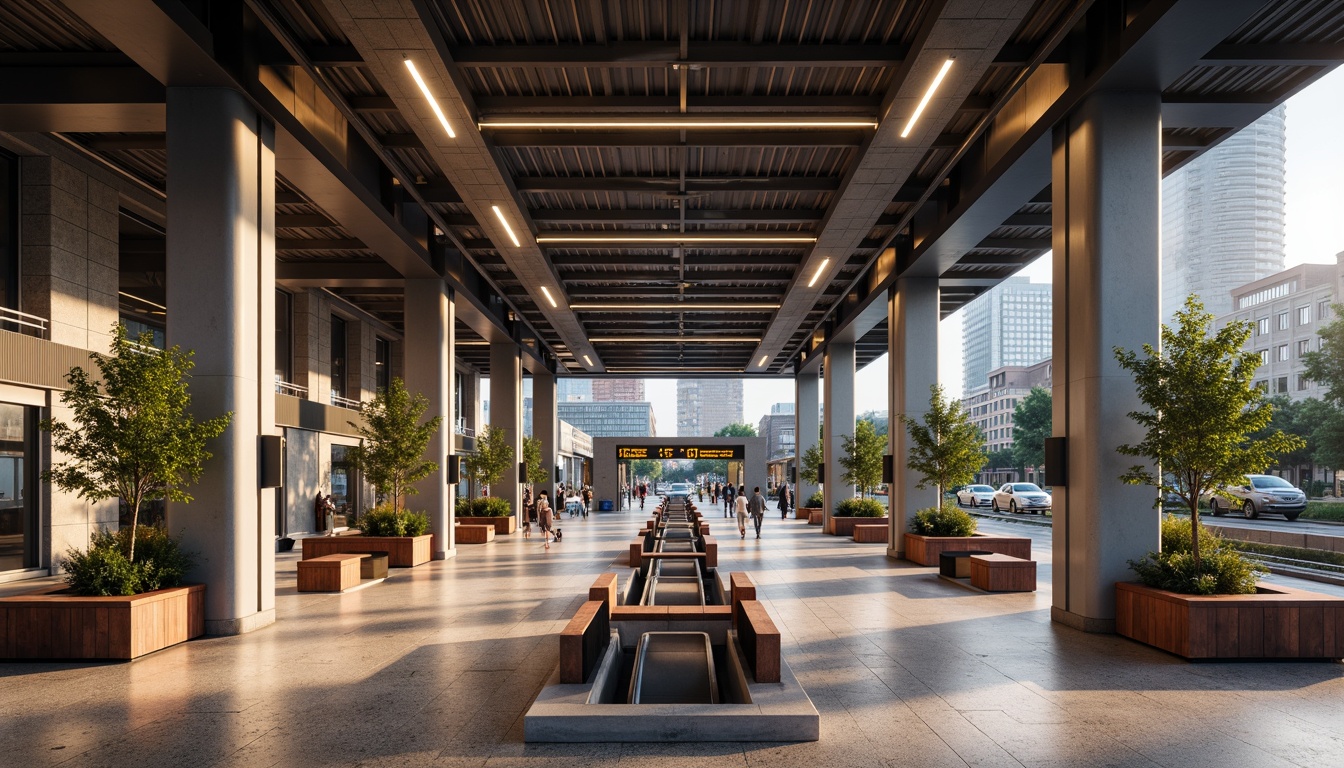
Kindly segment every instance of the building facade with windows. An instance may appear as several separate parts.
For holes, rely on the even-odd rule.
[[[593,402],[636,402],[648,400],[645,393],[645,381],[641,379],[602,378],[589,380]]]
[[[682,379],[677,382],[678,437],[712,436],[727,425],[743,421],[743,384],[741,379],[710,379],[696,380]]]
[[[1052,388],[1052,360],[1047,359],[1030,366],[1005,366],[991,371],[987,382],[962,399],[962,405],[981,432],[984,440],[984,449],[988,454],[1012,448],[1013,442],[1014,413],[1018,403],[1036,387]],[[1006,482],[1016,479],[1016,469],[1012,467],[986,466],[979,475],[982,482]],[[1029,468],[1027,480],[1034,480],[1034,471]]]
[[[1332,304],[1337,300],[1339,283],[1344,277],[1344,252],[1337,256],[1338,265],[1318,264],[1303,264],[1235,288],[1230,292],[1229,301],[1233,311],[1217,317],[1215,325],[1219,330],[1234,320],[1252,323],[1252,333],[1243,347],[1260,355],[1261,365],[1252,381],[1271,395],[1285,395],[1294,400],[1323,397],[1325,388],[1305,376],[1303,354],[1320,350],[1319,328],[1333,319]]]
[[[967,396],[985,387],[992,371],[1004,367],[1032,366],[1052,355],[1052,285],[1033,283],[1026,277],[1012,277],[973,300],[963,309],[963,395]]]
[[[767,460],[785,459],[793,456],[795,452],[795,435],[796,423],[794,403],[775,403],[766,415],[762,416],[757,425],[757,434],[766,439]]]
[[[592,437],[656,437],[656,421],[651,403],[645,402],[557,402],[557,411],[559,419],[572,425],[576,429]]]

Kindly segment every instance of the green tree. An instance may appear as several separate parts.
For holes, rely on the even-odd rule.
[[[362,423],[348,422],[362,437],[362,442],[347,453],[354,466],[358,467],[380,496],[391,500],[394,514],[401,516],[403,509],[400,497],[419,493],[413,484],[437,471],[440,465],[424,458],[429,443],[440,427],[443,418],[437,416],[420,423],[429,404],[428,399],[419,393],[410,394],[401,378],[393,377],[389,386],[379,391],[372,400],[363,402],[360,407]]]
[[[1018,468],[1017,457],[1014,451],[1010,448],[1005,448],[991,452],[987,455],[985,467],[992,469]]]
[[[921,489],[935,486],[941,504],[942,494],[951,486],[968,484],[986,463],[981,434],[958,399],[944,397],[942,385],[932,385],[930,407],[922,422],[905,414],[897,416],[905,427],[913,443],[907,465],[923,476],[916,486]]]
[[[824,462],[824,455],[821,442],[816,442],[803,452],[799,465],[798,474],[801,479],[810,484],[816,485]]]
[[[144,502],[160,499],[181,502],[193,501],[184,489],[197,481],[211,453],[205,449],[207,441],[222,435],[233,413],[198,422],[190,412],[191,399],[188,388],[194,353],[175,346],[164,350],[154,349],[148,331],[131,341],[123,324],[115,323],[110,355],[90,354],[99,374],[95,379],[83,367],[73,367],[65,377],[69,388],[61,393],[61,403],[73,411],[71,424],[47,418],[39,426],[51,434],[55,452],[71,457],[42,472],[42,480],[90,501],[121,498],[131,510],[131,533],[127,540],[127,558],[133,562],[139,512]]]
[[[1344,305],[1336,304],[1332,306],[1334,319],[1319,329],[1318,334],[1321,338],[1319,351],[1309,352],[1301,355],[1305,365],[1304,373],[1309,379],[1326,387],[1325,400],[1339,407],[1344,407]]]
[[[1129,484],[1149,484],[1159,491],[1154,507],[1167,492],[1181,496],[1192,519],[1192,560],[1199,569],[1198,501],[1203,491],[1237,483],[1244,474],[1264,471],[1278,454],[1298,449],[1303,440],[1277,431],[1250,439],[1270,423],[1274,407],[1251,381],[1260,362],[1259,354],[1242,349],[1252,330],[1251,322],[1234,321],[1211,336],[1213,317],[1193,294],[1176,314],[1176,328],[1161,326],[1161,351],[1146,343],[1141,354],[1117,347],[1113,352],[1120,366],[1133,374],[1139,399],[1147,410],[1130,412],[1129,417],[1144,429],[1142,441],[1117,447],[1119,454],[1149,459],[1151,466],[1135,465],[1119,478]]]
[[[758,437],[756,430],[752,425],[742,423],[731,423],[717,431],[714,435],[716,437]]]
[[[663,462],[655,459],[638,459],[631,462],[632,473],[637,477],[642,477],[651,480],[656,480],[662,477],[663,469]]]
[[[542,458],[542,443],[539,437],[523,437],[523,460],[526,466],[526,476],[523,480],[530,484],[544,484],[548,482],[549,476],[543,465]]]
[[[841,480],[859,487],[862,495],[867,496],[873,487],[880,483],[882,478],[882,459],[886,445],[886,440],[877,434],[872,423],[866,420],[856,421],[855,434],[842,436],[842,448],[844,455],[839,458],[839,462],[845,470]]]
[[[1021,468],[1042,466],[1044,459],[1044,440],[1051,436],[1053,428],[1052,405],[1051,392],[1041,387],[1033,387],[1029,394],[1018,403],[1014,410],[1013,438],[1014,442],[1012,450],[1016,461],[1013,465]]]
[[[865,412],[856,418],[860,421],[866,421],[872,424],[875,433],[880,437],[884,437],[888,435],[888,416],[884,413],[875,410]]]
[[[464,467],[468,477],[482,487],[492,485],[500,479],[515,460],[515,449],[507,443],[507,437],[504,428],[488,424],[483,431],[477,436],[474,454],[469,454],[464,461]]]

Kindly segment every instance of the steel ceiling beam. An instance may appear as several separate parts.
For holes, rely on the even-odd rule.
[[[721,210],[717,209],[692,209],[682,210],[670,208],[656,210],[638,209],[531,209],[532,219],[540,224],[557,224],[561,223],[580,224],[629,223],[674,223],[684,220],[688,222],[740,223],[812,223],[822,218],[825,211],[793,208]]]
[[[553,192],[646,192],[652,194],[678,194],[682,180],[675,177],[535,177],[524,176],[513,179],[518,192],[532,193]],[[717,192],[825,192],[838,190],[841,181],[838,177],[812,176],[780,177],[724,176],[697,177],[689,175],[685,180],[686,194]]]
[[[880,68],[899,66],[910,51],[907,47],[899,44],[748,44],[734,41],[718,42],[690,41],[683,50],[679,42],[631,41],[581,45],[505,45],[455,46],[447,51],[455,63],[464,68],[530,68],[545,69],[578,68],[608,69],[615,68],[662,68],[674,65],[723,68],[743,66],[757,68],[784,67],[833,67]]]
[[[550,113],[630,113],[675,114],[681,112],[680,96],[633,96],[482,96],[475,100],[481,119],[522,118]],[[736,112],[771,112],[782,110],[793,112],[835,112],[868,116],[875,115],[880,106],[880,97],[857,95],[815,95],[781,96],[688,94],[685,107],[688,113],[727,111]]]
[[[871,132],[859,130],[802,129],[786,131],[686,131],[655,129],[633,129],[604,131],[588,130],[568,132],[540,132],[536,129],[509,129],[491,128],[486,131],[493,145],[504,148],[519,147],[651,147],[674,146],[701,147],[860,147]]]

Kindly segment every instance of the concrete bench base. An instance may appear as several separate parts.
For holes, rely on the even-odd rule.
[[[482,544],[494,541],[497,532],[495,527],[491,525],[456,525],[456,542],[460,544]]]
[[[970,555],[970,576],[972,586],[991,592],[1034,592],[1036,588],[1036,562],[1000,554]]]
[[[360,582],[361,562],[365,556],[361,554],[332,554],[299,561],[298,566],[298,592],[338,592],[358,586]]]
[[[888,540],[889,526],[885,524],[879,525],[855,525],[853,528],[853,541],[865,543],[886,543]]]

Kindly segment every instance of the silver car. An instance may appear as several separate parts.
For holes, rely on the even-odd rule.
[[[1281,514],[1289,521],[1295,521],[1306,508],[1306,494],[1285,480],[1276,476],[1255,474],[1246,476],[1240,484],[1222,489],[1230,498],[1209,494],[1210,510],[1214,516],[1225,514],[1233,506],[1239,507],[1247,519],[1254,519],[1264,512]]]
[[[979,484],[965,486],[957,492],[957,500],[959,505],[972,507],[991,506],[995,492],[993,486]]]
[[[1006,483],[994,494],[991,504],[991,509],[995,512],[1005,509],[1014,514],[1023,511],[1050,511],[1052,504],[1051,496],[1034,483]]]

